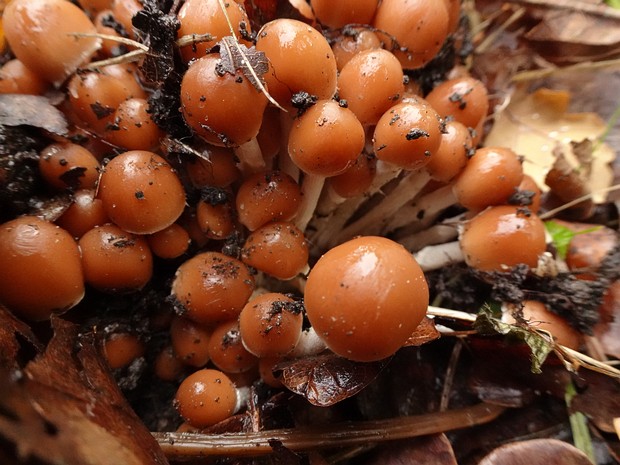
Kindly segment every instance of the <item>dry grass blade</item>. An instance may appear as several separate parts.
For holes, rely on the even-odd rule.
[[[499,406],[485,403],[481,403],[473,406],[449,411],[383,420],[352,422],[316,427],[305,427],[242,433],[209,435],[180,433],[152,433],[168,458],[175,459],[194,457],[222,455],[237,456],[255,456],[268,454],[273,452],[271,444],[275,442],[295,452],[359,445],[376,442],[416,437],[464,428],[487,423],[498,417],[505,409]]]
[[[237,38],[232,24],[226,10],[226,7],[223,0],[218,0],[221,9],[225,17],[232,37],[232,41],[223,41],[227,47],[231,45],[237,49],[236,55],[240,58],[241,69],[244,74],[256,88],[266,96],[269,102],[281,110],[286,112],[287,110],[280,105],[268,92],[263,83],[262,76],[257,73],[253,66],[253,61],[249,59],[249,58]]]

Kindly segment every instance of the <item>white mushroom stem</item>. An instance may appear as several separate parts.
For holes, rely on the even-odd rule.
[[[301,332],[300,338],[295,348],[288,356],[295,358],[307,357],[317,355],[327,349],[325,342],[318,336],[314,328],[311,327]]]
[[[458,229],[453,225],[445,224],[441,223],[433,226],[417,233],[411,234],[398,239],[398,242],[402,244],[408,251],[416,252],[428,246],[446,243],[447,242],[452,241],[458,237]]]
[[[334,245],[334,238],[342,229],[346,223],[366,200],[381,190],[384,185],[399,175],[402,170],[394,165],[378,161],[375,177],[371,185],[363,195],[346,200],[328,216],[319,218],[312,225],[317,232],[309,238],[317,250],[324,250],[330,245]]]
[[[250,397],[250,388],[246,386],[236,387],[236,403],[234,412],[236,413],[245,408],[248,404]]]
[[[249,141],[235,148],[234,153],[240,161],[240,169],[245,174],[255,173],[266,169],[266,164],[257,140],[255,137]]]
[[[395,215],[383,230],[384,234],[417,222],[427,223],[438,214],[449,207],[457,203],[457,200],[452,189],[452,185],[446,185],[417,199],[410,206],[405,206],[399,210],[397,215]]]
[[[280,125],[282,134],[278,162],[278,169],[292,177],[295,181],[299,181],[300,171],[296,164],[293,162],[288,153],[288,144],[289,134],[294,120],[289,113],[281,112],[280,117]]]
[[[300,208],[295,220],[295,225],[303,232],[306,228],[309,222],[313,216],[325,181],[324,177],[320,176],[305,174],[303,179],[301,188],[302,198]]]
[[[458,240],[452,242],[426,247],[414,254],[414,257],[424,272],[442,268],[454,264],[459,263],[464,261],[464,257]]]
[[[389,220],[407,203],[417,196],[422,189],[431,179],[430,174],[425,170],[408,173],[397,185],[393,190],[363,216],[343,229],[336,237],[336,243],[342,242],[360,234],[371,235],[380,233],[384,228]]]
[[[337,208],[345,202],[347,198],[341,196],[336,193],[332,186],[328,183],[323,191],[318,203],[316,211],[319,216],[324,217],[329,215]]]

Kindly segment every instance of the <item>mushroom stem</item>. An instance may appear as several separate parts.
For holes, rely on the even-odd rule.
[[[348,199],[337,194],[331,185],[327,185],[322,194],[317,205],[317,209],[316,210],[317,214],[323,217],[330,215],[333,211],[345,202]]]
[[[309,239],[315,246],[316,250],[324,250],[332,243],[334,238],[363,203],[373,195],[380,191],[383,186],[390,181],[398,176],[402,169],[392,164],[379,161],[377,164],[377,170],[373,182],[364,195],[346,200],[335,210],[330,215],[320,218],[311,225],[316,229],[317,233]]]
[[[236,413],[243,409],[248,405],[250,398],[250,389],[248,386],[236,387],[236,396],[237,398],[234,412]]]
[[[441,223],[416,233],[401,237],[397,240],[409,251],[416,252],[428,246],[446,243],[447,242],[452,241],[458,237],[458,230],[454,225]]]
[[[295,348],[288,356],[295,358],[307,357],[317,355],[327,349],[325,342],[319,337],[314,328],[311,327],[306,330],[302,331],[298,342]]]
[[[303,179],[301,188],[302,198],[301,205],[297,217],[294,224],[303,232],[306,228],[312,217],[316,208],[325,181],[324,177],[315,175],[305,174]]]
[[[241,171],[246,174],[254,173],[266,169],[266,164],[256,137],[254,137],[249,141],[235,148],[234,151],[235,155],[239,158]]]
[[[425,224],[429,224],[436,216],[440,212],[457,203],[457,200],[452,189],[452,185],[446,185],[419,198],[411,204],[400,209],[382,231],[386,234],[400,228],[419,222]]]
[[[294,180],[299,181],[300,170],[292,160],[288,153],[288,144],[289,134],[294,121],[289,113],[281,112],[280,117],[281,139],[281,143],[278,161],[278,168],[283,172],[291,176]]]
[[[397,213],[399,209],[417,195],[430,179],[430,174],[425,170],[408,173],[398,184],[394,189],[381,200],[379,204],[375,206],[363,216],[343,229],[336,237],[336,243],[338,243],[360,234],[372,235],[377,234],[383,229],[390,218]]]
[[[438,269],[457,263],[464,261],[464,257],[458,240],[452,242],[424,247],[418,252],[414,254],[414,257],[424,272]]]

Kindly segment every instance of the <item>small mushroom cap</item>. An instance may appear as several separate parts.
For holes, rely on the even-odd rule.
[[[305,290],[305,302],[308,319],[317,333],[336,354],[355,361],[373,361],[383,359],[395,353],[411,335],[426,313],[429,297],[429,290],[421,269],[413,257],[402,245],[382,237],[368,236],[354,239],[333,248],[321,257],[309,274]]]
[[[85,12],[69,1],[63,0],[14,0],[7,5],[2,18],[2,25],[7,40],[17,58],[44,79],[58,86],[81,65],[89,60],[101,45],[101,39],[92,37],[78,38],[70,34],[96,34],[96,28]]]
[[[69,309],[78,303],[84,295],[84,282],[79,250],[77,244],[68,232],[53,224],[33,216],[24,216],[0,225],[0,302],[20,316],[32,320],[44,320],[50,317],[52,313]]]
[[[100,180],[98,196],[102,200],[105,211],[113,222],[126,231],[136,234],[150,234],[164,229],[174,223],[181,215],[185,207],[185,192],[180,180],[169,163],[159,155],[148,151],[136,150],[122,153],[114,158],[106,165]]]
[[[200,428],[210,426],[228,418],[234,413],[237,401],[237,394],[236,389],[229,377],[219,370],[207,369],[202,369],[189,376],[181,383],[176,394],[175,402],[180,415],[193,426]]]
[[[532,268],[536,267],[540,256],[546,249],[545,230],[543,222],[534,214],[514,206],[498,206],[489,208],[476,216],[466,224],[460,238],[461,247],[467,264],[472,267],[484,271],[505,271],[519,264],[525,264]]]

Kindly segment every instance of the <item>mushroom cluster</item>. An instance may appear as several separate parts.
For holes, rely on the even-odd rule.
[[[544,224],[537,215],[541,193],[523,173],[521,157],[506,147],[481,147],[490,102],[484,84],[457,65],[426,89],[419,78],[446,47],[454,47],[460,13],[459,0],[310,1],[312,19],[275,18],[262,23],[238,1],[186,0],[178,10],[169,12],[171,40],[159,51],[143,23],[154,12],[136,0],[78,0],[80,7],[66,0],[12,0],[3,13],[3,27],[11,57],[0,69],[0,94],[53,96],[69,127],[67,134],[44,134],[49,143],[37,148],[34,179],[37,196],[69,199],[53,216],[12,205],[0,206],[0,302],[22,319],[41,322],[60,312],[77,321],[93,300],[135,295],[152,290],[168,296],[149,309],[149,327],[164,341],[153,356],[153,372],[160,380],[178,385],[174,404],[189,426],[202,429],[225,419],[244,406],[242,387],[261,381],[277,387],[272,368],[283,360],[331,352],[358,363],[385,360],[404,346],[426,316],[431,293],[424,272],[445,265],[445,256],[481,272],[506,273],[518,265],[536,269],[547,248]],[[128,331],[105,338],[104,351],[111,369],[124,367],[145,354],[144,334]],[[0,189],[6,188],[12,167],[0,165]],[[169,70],[152,60],[168,49]],[[540,307],[526,301],[525,315],[539,315]]]

